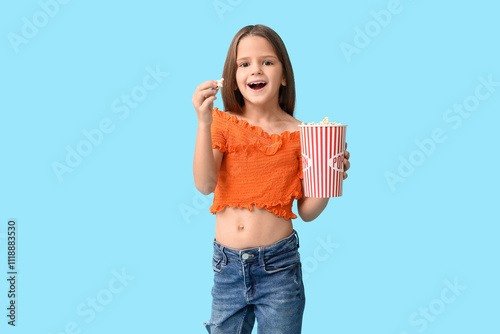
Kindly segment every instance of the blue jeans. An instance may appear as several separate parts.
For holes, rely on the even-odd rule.
[[[241,250],[224,247],[214,239],[214,251],[212,264],[214,272],[214,284],[212,290],[212,307],[210,323],[203,323],[209,333],[216,334],[220,333],[229,334],[251,334],[256,317],[259,334],[276,334],[281,333],[292,334],[301,333],[302,320],[305,304],[304,286],[302,280],[302,271],[299,252],[299,239],[295,229],[291,235],[267,247],[252,248]]]

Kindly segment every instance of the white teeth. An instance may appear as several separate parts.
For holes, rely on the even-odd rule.
[[[263,84],[265,84],[265,82],[254,82],[250,83],[250,85]]]

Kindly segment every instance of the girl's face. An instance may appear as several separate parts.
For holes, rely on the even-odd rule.
[[[281,85],[286,85],[285,79],[283,73],[283,68],[271,44],[264,37],[248,36],[240,40],[237,49],[237,54],[236,59],[237,63],[236,78],[237,85],[245,101],[245,104],[254,104],[269,107],[273,107],[278,104],[279,98],[279,90]]]

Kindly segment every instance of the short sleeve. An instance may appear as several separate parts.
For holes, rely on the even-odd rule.
[[[226,139],[225,135],[227,126],[227,121],[220,116],[221,111],[216,108],[215,107],[212,113],[213,119],[211,126],[212,148],[216,148],[223,152],[227,151]]]

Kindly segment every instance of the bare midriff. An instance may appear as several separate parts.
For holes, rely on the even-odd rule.
[[[216,241],[226,247],[237,249],[243,249],[269,246],[278,241],[291,235],[293,231],[293,225],[290,219],[286,219],[282,217],[278,217],[271,212],[264,209],[259,209],[254,206],[252,210],[245,208],[237,208],[227,207],[216,213],[216,224],[215,233]]]

